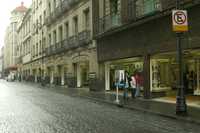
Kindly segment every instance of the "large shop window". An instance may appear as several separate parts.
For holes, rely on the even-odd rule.
[[[171,89],[171,87],[175,86],[177,78],[175,72],[176,74],[176,69],[169,69],[173,66],[169,63],[171,62],[167,59],[158,59],[156,60],[151,60],[151,85],[152,91],[159,91]]]
[[[110,66],[110,87],[111,89],[115,89],[115,71],[118,70],[124,70],[128,72],[130,76],[136,73],[142,73],[143,71],[143,62],[141,61],[125,62],[127,61],[123,60],[121,61],[116,63],[116,62],[111,63]]]
[[[150,67],[151,73],[151,91],[154,92],[162,92],[164,91],[169,93],[170,94],[176,94],[177,90],[178,83],[179,79],[178,78],[179,68],[177,63],[176,62],[175,58],[176,56],[172,54],[167,58],[168,57],[156,59],[151,59],[151,63]],[[191,56],[185,56],[184,59],[183,69],[184,89],[186,94],[189,95],[200,95],[200,59],[196,57],[195,59],[192,55],[191,53]]]

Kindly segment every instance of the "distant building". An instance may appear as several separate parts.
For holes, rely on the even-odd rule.
[[[16,7],[11,13],[10,24],[7,28],[6,31],[4,43],[4,55],[5,70],[5,74],[7,75],[12,71],[16,71],[17,69],[16,61],[17,55],[17,25],[20,21],[24,15],[27,10],[27,9],[22,2],[20,6]]]

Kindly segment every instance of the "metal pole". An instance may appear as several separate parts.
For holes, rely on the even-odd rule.
[[[179,115],[186,115],[187,113],[187,108],[184,89],[183,73],[183,62],[182,58],[183,60],[182,53],[182,33],[178,32],[177,34],[176,32],[177,38],[177,52],[178,56],[177,60],[178,58],[179,72],[179,78],[178,89],[176,101],[176,114]],[[181,9],[180,0],[177,0],[176,3],[177,10]]]
[[[115,101],[118,105],[120,103],[119,98],[119,87],[117,83],[116,90],[116,101]]]

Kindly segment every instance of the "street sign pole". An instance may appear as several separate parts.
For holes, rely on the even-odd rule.
[[[176,114],[179,115],[186,115],[187,113],[187,107],[186,102],[184,89],[183,72],[183,65],[182,48],[182,43],[181,45],[182,41],[183,34],[182,32],[178,32],[176,33],[177,41],[177,53],[178,57],[177,60],[178,58],[179,72],[179,78],[178,89],[176,101]],[[176,4],[177,10],[180,10],[181,8],[180,1],[182,0],[176,0]]]

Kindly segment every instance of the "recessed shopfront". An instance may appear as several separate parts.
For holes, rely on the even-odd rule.
[[[89,76],[88,78],[89,72],[89,61],[83,61],[85,62],[80,62],[76,63],[74,67],[75,71],[75,75],[77,79],[77,87],[88,87],[89,81]]]

